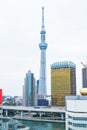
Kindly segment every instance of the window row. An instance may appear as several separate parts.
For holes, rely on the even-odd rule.
[[[83,124],[79,123],[81,124],[77,123],[68,122],[68,125],[71,125],[75,127],[82,127],[87,128],[87,124]]]
[[[70,119],[83,121],[87,121],[87,118],[85,117],[73,117],[68,115],[69,120]]]

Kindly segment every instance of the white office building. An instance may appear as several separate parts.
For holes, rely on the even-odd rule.
[[[66,100],[65,98],[66,102],[66,130],[87,130],[87,96],[77,95],[79,96],[66,96]]]

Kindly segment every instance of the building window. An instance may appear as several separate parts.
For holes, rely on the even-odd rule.
[[[69,120],[68,125],[72,125],[72,121],[71,123]]]
[[[68,115],[68,118],[70,119],[74,118],[72,116]]]
[[[68,128],[68,130],[74,130],[72,128]]]
[[[87,118],[83,117],[73,117],[73,120],[78,120],[87,121]]]
[[[87,128],[87,124],[81,124],[73,123],[73,126],[76,127],[82,127]]]

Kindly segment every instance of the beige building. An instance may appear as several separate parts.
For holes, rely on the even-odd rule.
[[[64,62],[57,62],[52,64],[51,67],[51,90],[52,104],[51,102],[52,106],[65,106],[65,96],[70,95],[76,95],[76,67],[74,63],[69,61],[70,62],[66,61],[62,61]]]

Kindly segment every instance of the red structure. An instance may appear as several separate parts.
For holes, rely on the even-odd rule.
[[[2,89],[0,89],[0,104],[2,104]]]

